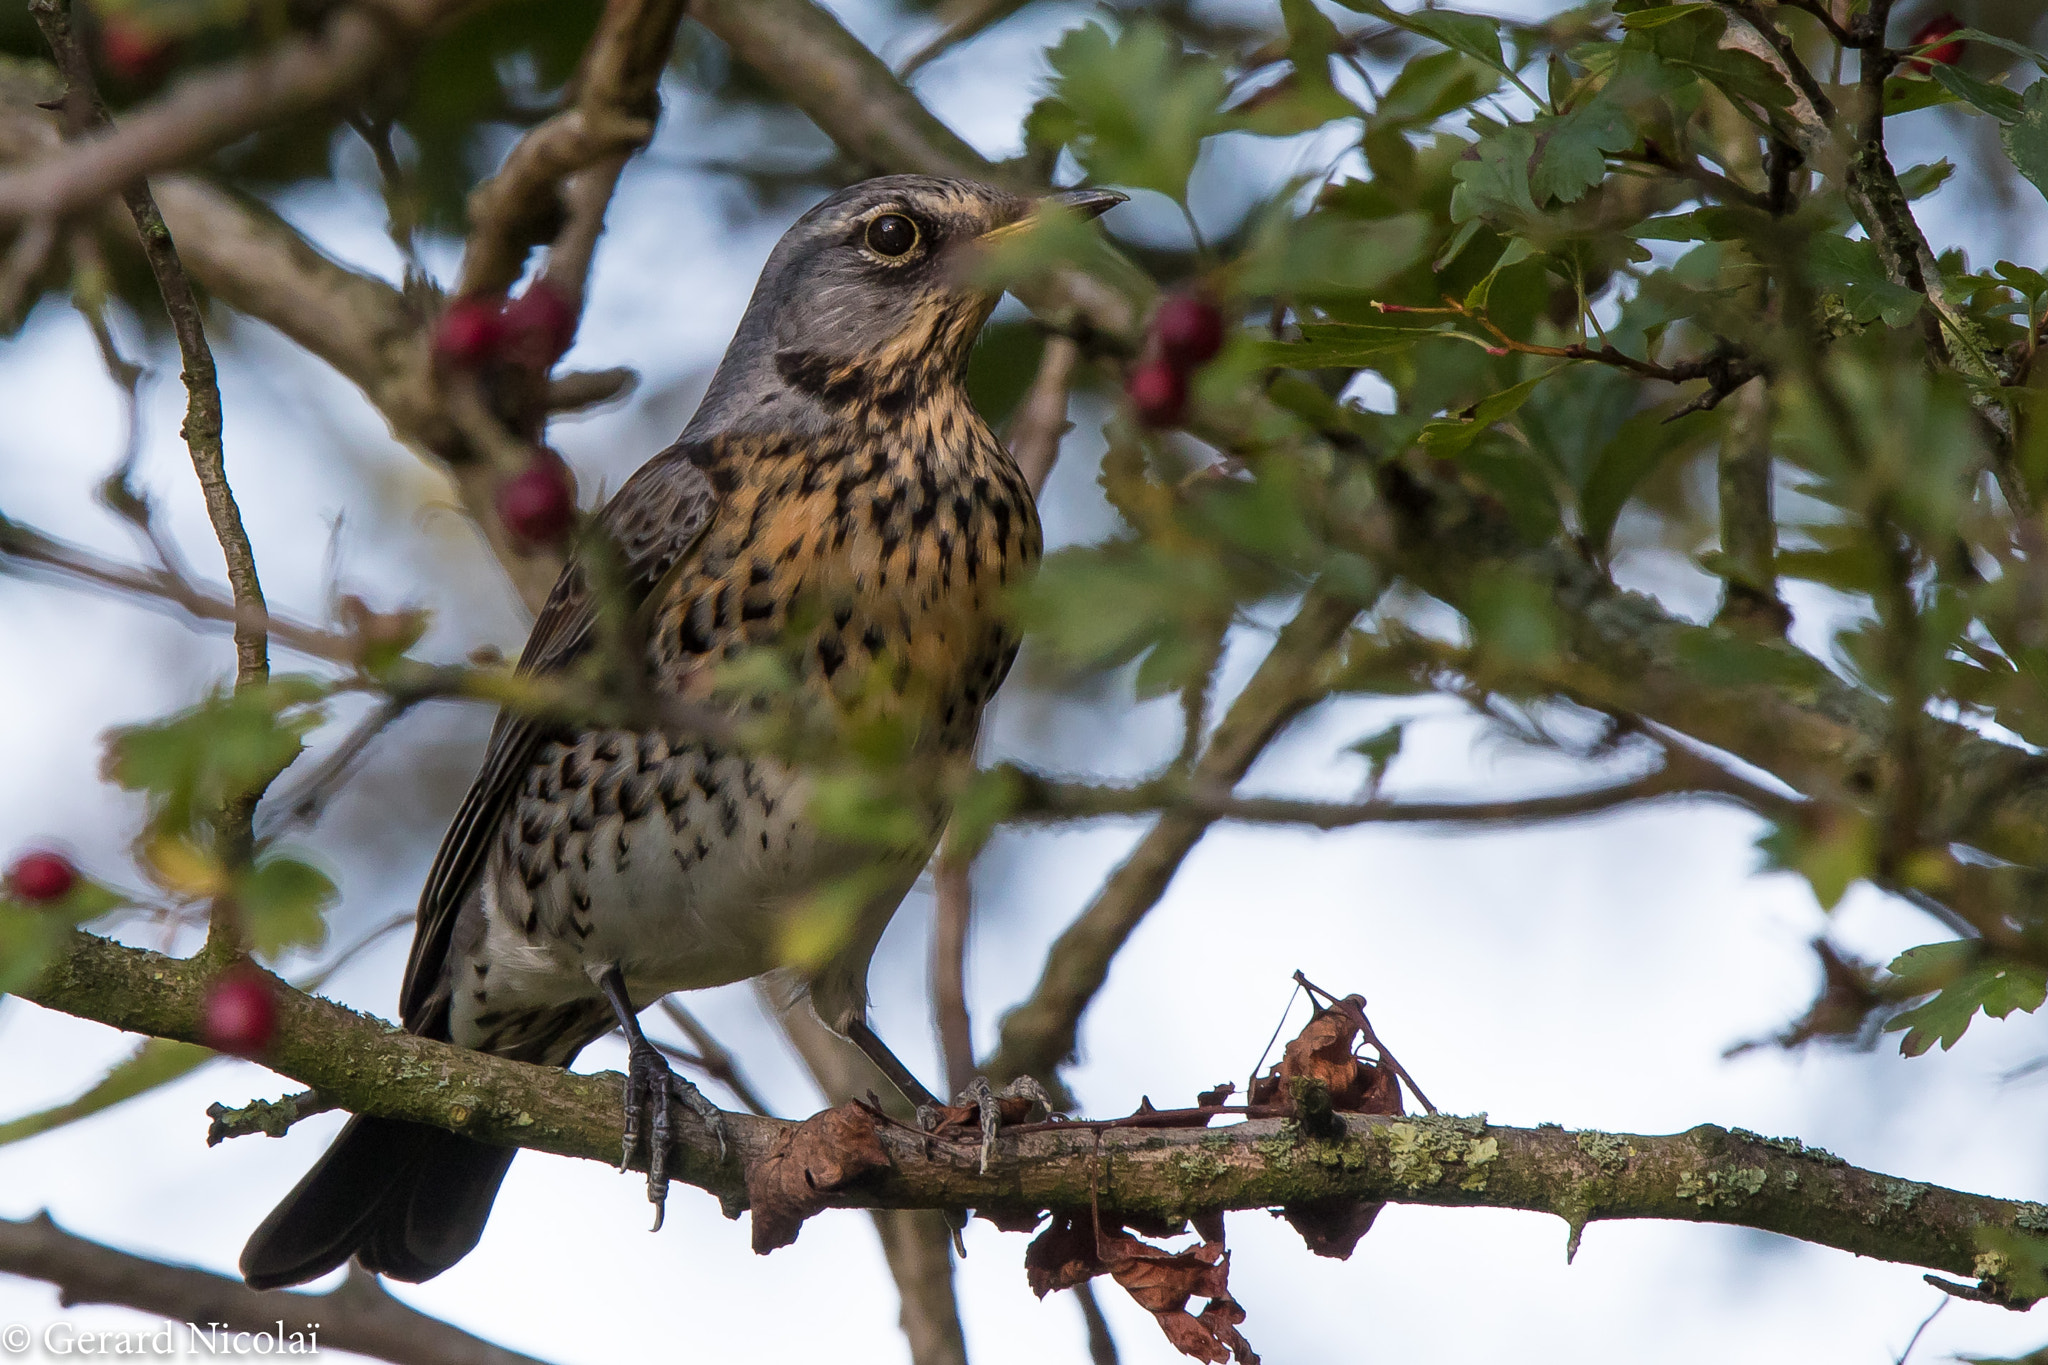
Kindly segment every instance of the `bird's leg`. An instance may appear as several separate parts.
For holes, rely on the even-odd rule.
[[[875,1065],[922,1117],[928,1111],[935,1111],[943,1106],[937,1096],[923,1085],[909,1069],[878,1036],[864,1018],[856,1018],[847,1025],[845,1036]]]
[[[648,1198],[657,1206],[653,1230],[662,1227],[668,1183],[666,1169],[672,1138],[672,1107],[679,1100],[696,1113],[717,1138],[721,1162],[727,1154],[727,1131],[722,1113],[691,1082],[675,1073],[663,1055],[643,1036],[618,966],[609,966],[595,979],[629,1045],[629,1065],[625,1090],[624,1128],[620,1169],[625,1170],[639,1142],[644,1118],[648,1129]]]
[[[943,1105],[894,1054],[863,1019],[855,1019],[847,1028],[846,1035],[915,1107],[920,1127],[929,1130],[938,1126]],[[977,1106],[981,1131],[980,1170],[986,1175],[1001,1124],[999,1100],[1026,1097],[1044,1106],[1048,1113],[1054,1112],[1050,1096],[1035,1079],[1027,1075],[1017,1078],[998,1091],[985,1077],[976,1076],[973,1083],[957,1097],[954,1104]]]
[[[982,1138],[980,1150],[980,1173],[986,1175],[994,1150],[1001,1121],[999,1101],[1006,1099],[1027,1098],[1044,1107],[1048,1114],[1056,1112],[1050,1096],[1036,1079],[1028,1075],[1019,1076],[1000,1089],[994,1088],[985,1076],[977,1075],[971,1084],[955,1100],[958,1105],[972,1104],[977,1107]]]

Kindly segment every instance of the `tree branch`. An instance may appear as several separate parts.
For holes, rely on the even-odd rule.
[[[977,1172],[977,1134],[957,1143],[887,1124],[878,1133],[889,1167],[826,1196],[831,1206],[878,1208],[1089,1208],[1173,1218],[1207,1210],[1269,1208],[1319,1197],[1551,1212],[1577,1229],[1604,1218],[1653,1218],[1751,1227],[1858,1254],[1976,1278],[1994,1277],[2002,1262],[1979,1241],[1985,1233],[2048,1230],[2048,1207],[1970,1194],[1859,1169],[1798,1144],[1705,1125],[1668,1137],[1496,1126],[1477,1118],[1347,1118],[1341,1136],[1324,1142],[1281,1120],[1260,1119],[1217,1130],[1046,1125],[1004,1136],[987,1175]],[[424,1039],[275,981],[280,1020],[264,1064],[357,1111],[441,1126],[476,1138],[612,1164],[617,1160],[622,1078],[615,1074],[581,1075],[514,1062]],[[184,1040],[198,1036],[210,974],[207,968],[76,931],[59,961],[22,994],[35,1003],[130,1030]],[[729,1113],[732,1158],[721,1161],[717,1139],[694,1121],[680,1131],[671,1174],[717,1196],[730,1214],[747,1206],[745,1174],[792,1125],[784,1121]]]
[[[67,1232],[44,1213],[20,1221],[0,1218],[0,1271],[57,1285],[62,1306],[99,1303],[116,1304],[159,1315],[176,1324],[216,1325],[233,1332],[305,1334],[323,1347],[349,1351],[407,1365],[544,1365],[535,1358],[491,1344],[443,1321],[415,1311],[386,1292],[373,1276],[352,1267],[339,1287],[321,1294],[253,1290],[235,1279],[194,1268],[137,1256]]]
[[[684,0],[611,0],[579,64],[568,106],[524,135],[495,174],[471,192],[468,202],[470,228],[457,293],[464,296],[502,293],[521,276],[527,252],[544,239],[531,230],[534,224],[551,222],[560,207],[568,207],[568,222],[555,232],[546,278],[579,310],[585,278],[612,189],[625,160],[647,144],[659,113],[658,85],[685,7]]]
[[[378,0],[374,3],[341,5],[330,12],[317,34],[288,34],[257,56],[184,78],[163,96],[125,118],[121,126],[65,148],[62,154],[0,174],[0,220],[60,219],[77,213],[154,172],[190,163],[264,126],[338,101],[386,72],[424,39],[480,7],[484,0]]]
[[[1111,961],[1166,889],[1177,869],[1215,818],[1193,809],[1167,811],[1105,883],[1085,910],[1054,942],[1032,995],[1004,1018],[999,1049],[983,1068],[998,1085],[1025,1074],[1047,1081],[1076,1048],[1079,1019],[1106,978]],[[1219,724],[1192,776],[1194,784],[1228,789],[1241,779],[1268,742],[1316,696],[1315,671],[1361,608],[1313,589]]]

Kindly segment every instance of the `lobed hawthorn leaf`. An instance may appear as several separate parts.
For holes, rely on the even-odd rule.
[[[1916,947],[1900,955],[1889,965],[1894,985],[1904,992],[1934,991],[1932,998],[1895,1016],[1884,1026],[1887,1032],[1904,1032],[1900,1051],[1907,1056],[1921,1056],[1939,1042],[1944,1051],[1954,1047],[1978,1012],[2001,1020],[2016,1010],[2031,1014],[2048,999],[2048,972],[2037,966],[2008,962],[1989,955],[1978,940],[1959,940]]]
[[[1154,190],[1178,201],[1182,200],[1203,139],[1225,126],[1220,110],[1227,86],[1222,66],[1212,58],[1188,53],[1170,30],[1154,19],[1141,18],[1126,24],[1114,35],[1094,21],[1072,30],[1046,54],[1054,73],[1051,100],[1041,102],[1031,115],[1034,143],[1069,147],[1092,181]]]
[[[1530,185],[1530,165],[1536,149],[1535,129],[1526,124],[1511,124],[1484,137],[1451,169],[1456,185],[1449,204],[1452,223],[1469,224],[1479,220],[1513,225],[1535,217],[1539,211]]]
[[[1767,114],[1792,108],[1795,93],[1770,63],[1747,51],[1721,46],[1727,22],[1718,5],[1700,4],[1666,7],[1672,12],[1640,11],[1627,17],[1640,22],[1632,25],[1623,43],[1623,51],[1651,52],[1661,62],[1694,75],[1719,89],[1746,116],[1756,121],[1755,106]],[[1641,23],[1645,15],[1657,15],[1655,22]]]
[[[319,947],[326,938],[325,913],[338,894],[334,882],[325,872],[301,860],[285,855],[272,855],[255,864],[243,876],[232,894],[253,953],[270,958],[292,947]]]

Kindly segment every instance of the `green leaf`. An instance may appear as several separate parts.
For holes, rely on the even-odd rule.
[[[1442,456],[1455,455],[1465,450],[1482,434],[1498,422],[1514,414],[1546,379],[1569,367],[1572,362],[1567,362],[1478,401],[1454,419],[1434,420],[1423,428],[1419,442],[1433,453]]]
[[[2010,39],[1977,28],[1964,28],[1947,35],[1942,41],[1975,42],[1986,44],[2006,51],[2034,62],[2044,73],[2048,75],[2048,55]],[[1937,71],[1943,68],[1936,66]]]
[[[1554,658],[1564,637],[1552,591],[1547,585],[1499,569],[1476,575],[1464,612],[1471,625],[1476,646],[1483,653],[1512,666],[1541,666]]]
[[[1753,104],[1768,112],[1788,109],[1794,104],[1794,93],[1772,65],[1749,52],[1720,46],[1726,22],[1716,5],[1705,4],[1668,7],[1674,12],[1650,25],[1632,28],[1624,42],[1624,50],[1650,51],[1665,63],[1693,73],[1719,88],[1745,115],[1754,118]]]
[[[114,1065],[100,1080],[74,1100],[0,1123],[0,1146],[16,1142],[90,1116],[180,1078],[216,1056],[212,1051],[199,1045],[160,1038],[147,1039],[126,1058]]]
[[[1363,116],[1363,111],[1335,87],[1330,76],[1329,61],[1342,39],[1334,24],[1309,0],[1282,0],[1281,9],[1289,39],[1287,58],[1294,69],[1279,82],[1263,88],[1232,110],[1233,121],[1256,135],[1289,136],[1311,131],[1337,119]]]
[[[2023,105],[2020,95],[2015,91],[1982,79],[1953,64],[1940,64],[1933,68],[1933,81],[1958,99],[2005,124],[2012,123],[2020,117]]]
[[[1421,338],[1445,335],[1453,330],[1446,323],[1423,327],[1394,324],[1341,324],[1304,325],[1300,341],[1289,342],[1260,339],[1253,341],[1262,365],[1308,370],[1327,368],[1357,368],[1380,356],[1409,347]]]
[[[1499,75],[1459,51],[1428,51],[1411,58],[1386,91],[1370,116],[1374,128],[1425,125],[1488,96],[1499,85]]]
[[[1844,302],[1856,320],[1866,324],[1881,317],[1888,326],[1901,327],[1910,322],[1926,302],[1923,295],[1889,280],[1878,257],[1875,245],[1867,240],[1853,240],[1834,234],[1816,234],[1810,241],[1808,252],[1809,267],[1817,287],[1841,291]]]
[[[30,983],[58,955],[73,928],[122,906],[123,898],[110,889],[81,877],[60,902],[31,905],[0,894],[0,996],[16,990]]]
[[[1347,8],[1370,14],[1403,29],[1432,39],[1452,50],[1473,58],[1510,80],[1541,108],[1545,106],[1544,98],[1528,86],[1505,60],[1500,41],[1501,20],[1487,16],[1442,9],[1423,9],[1404,14],[1393,9],[1382,0],[1337,0]]]
[[[233,895],[253,952],[261,956],[273,956],[291,947],[318,947],[326,938],[325,912],[338,893],[332,880],[322,870],[288,855],[273,855],[259,862],[243,876]]]
[[[1181,201],[1203,139],[1223,126],[1220,107],[1227,88],[1223,68],[1211,58],[1188,54],[1170,30],[1152,18],[1141,18],[1126,25],[1116,36],[1092,22],[1071,31],[1046,55],[1054,71],[1052,103],[1034,111],[1034,136],[1068,146],[1092,181],[1150,189]]]
[[[1541,158],[1530,180],[1531,195],[1539,204],[1554,199],[1562,203],[1574,203],[1606,177],[1606,153],[1624,151],[1635,144],[1638,134],[1629,112],[1599,97],[1580,108],[1553,119],[1539,119],[1534,126],[1542,143]]]
[[[312,704],[326,695],[326,688],[314,680],[286,676],[262,686],[214,694],[199,705],[161,721],[114,730],[108,737],[107,772],[121,786],[150,793],[157,823],[179,829],[190,825],[195,818],[210,818],[223,802],[259,790],[294,761],[303,748],[303,739],[324,717]]]
[[[1358,753],[1367,760],[1369,767],[1369,784],[1376,786],[1401,750],[1404,740],[1407,721],[1402,721],[1386,727],[1346,746],[1347,751]]]
[[[1902,994],[1934,993],[1931,999],[1894,1017],[1884,1026],[1887,1032],[1904,1031],[1900,1050],[1907,1056],[1923,1055],[1937,1042],[1947,1051],[1961,1038],[1978,1012],[2002,1020],[2015,1010],[2032,1013],[2048,998],[2048,972],[2037,966],[2013,963],[1990,956],[1980,941],[1968,940],[1925,945],[1906,951],[1888,968]]]
[[[1514,124],[1501,129],[1480,140],[1468,155],[1453,166],[1450,174],[1457,183],[1451,197],[1450,216],[1455,224],[1477,219],[1518,221],[1536,216],[1539,209],[1532,196],[1528,169],[1535,151],[1535,133],[1528,124]]]
[[[2001,139],[2008,155],[2017,169],[2044,194],[2048,196],[2048,79],[2029,84],[2022,97],[2022,108],[2015,119],[2001,128]]]
[[[1876,832],[1870,821],[1859,813],[1829,810],[1804,823],[1793,819],[1772,827],[1757,841],[1768,868],[1796,872],[1805,878],[1821,908],[1832,911],[1853,884],[1869,875],[1875,866]]]
[[[1428,217],[1418,213],[1366,220],[1320,209],[1298,219],[1275,215],[1264,224],[1242,260],[1238,288],[1251,294],[1276,294],[1304,301],[1372,294],[1422,257],[1432,228]]]

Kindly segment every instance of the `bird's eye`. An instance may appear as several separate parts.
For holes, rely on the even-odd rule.
[[[919,232],[913,220],[901,213],[888,213],[878,217],[869,224],[866,233],[866,245],[878,255],[889,258],[902,257],[918,244]]]

